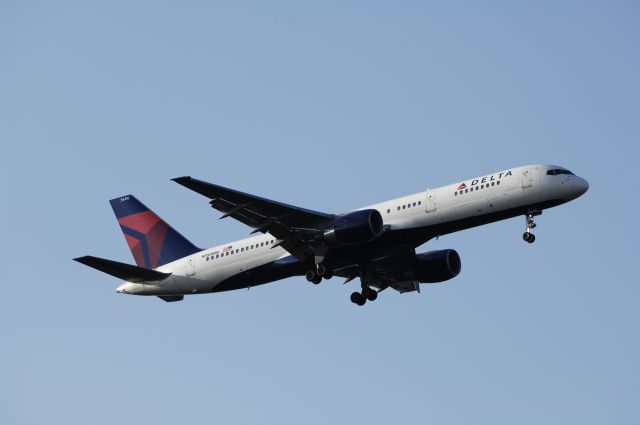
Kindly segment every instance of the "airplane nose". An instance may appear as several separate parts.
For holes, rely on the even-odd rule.
[[[579,177],[575,179],[573,186],[577,196],[580,196],[587,192],[589,188],[589,183],[584,179]]]

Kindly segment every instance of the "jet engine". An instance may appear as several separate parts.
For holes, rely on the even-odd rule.
[[[417,254],[414,264],[413,271],[413,279],[417,280],[422,283],[434,283],[446,281],[457,276],[461,270],[461,260],[459,255],[454,249],[447,249]]]
[[[324,239],[330,243],[340,243],[347,244],[368,242],[380,236],[383,232],[383,220],[381,215],[376,209],[366,209],[353,212],[336,217],[332,227],[324,232]]]

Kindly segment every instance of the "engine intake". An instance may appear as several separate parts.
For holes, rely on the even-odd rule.
[[[413,271],[415,279],[422,283],[435,283],[445,281],[457,276],[461,270],[461,260],[459,255],[454,249],[447,249],[417,254]]]
[[[362,243],[370,241],[380,236],[383,232],[383,220],[381,215],[376,209],[366,209],[349,213],[336,218],[331,228],[324,233],[324,239],[330,243],[342,243],[346,244],[355,243]]]

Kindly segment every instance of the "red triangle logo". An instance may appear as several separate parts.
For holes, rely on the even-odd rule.
[[[467,187],[465,183],[463,183],[459,185],[457,189],[458,190],[462,190],[467,188]]]

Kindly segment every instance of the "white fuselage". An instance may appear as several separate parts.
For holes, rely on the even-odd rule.
[[[572,200],[583,194],[589,188],[586,180],[572,174],[548,175],[548,170],[565,169],[561,167],[546,165],[532,165],[511,169],[463,181],[362,208],[378,210],[382,216],[387,231],[404,230],[434,226],[454,222],[460,222],[479,216],[496,217],[493,222],[507,217],[495,213],[519,209],[523,207],[541,205],[551,201],[552,206]],[[239,274],[290,256],[288,252],[276,245],[274,237],[267,234],[244,239],[207,249],[157,268],[158,271],[172,273],[170,277],[158,283],[136,283],[126,282],[117,288],[117,292],[140,295],[173,295],[211,292],[219,283]],[[471,219],[467,228],[476,225]]]

